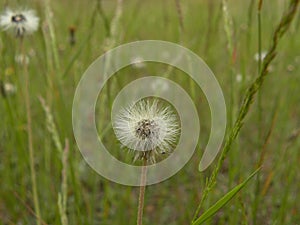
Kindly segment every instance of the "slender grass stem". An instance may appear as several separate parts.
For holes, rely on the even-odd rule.
[[[102,5],[102,0],[98,0],[97,3],[97,7],[99,14],[102,19],[103,20],[106,32],[106,36],[107,34],[108,38],[111,34],[111,26],[107,17],[104,12]]]
[[[274,107],[272,119],[270,126],[270,127],[260,150],[260,157],[258,161],[257,168],[258,168],[262,167],[266,153],[267,149],[272,133],[273,132],[277,116],[278,110],[278,106],[279,104],[277,100],[276,103]],[[257,215],[259,210],[258,210],[260,205],[261,199],[263,195],[261,193],[261,187],[260,172],[258,172],[257,175],[256,179],[255,192],[255,197],[253,205],[252,212],[253,224],[257,224]]]
[[[25,60],[22,61],[23,66],[25,82],[25,102],[27,121],[28,144],[29,154],[30,169],[31,175],[32,188],[34,204],[35,211],[36,217],[36,221],[37,225],[41,225],[40,218],[41,218],[40,209],[37,191],[36,174],[35,168],[34,166],[35,162],[34,153],[33,143],[32,126],[30,101],[29,88],[29,75],[27,65]],[[22,55],[25,57],[25,51],[23,38],[21,38],[20,41],[20,46]]]
[[[114,16],[111,21],[110,26],[110,32],[106,38],[108,44],[109,45],[105,46],[105,51],[115,47],[119,40],[118,30],[120,27],[120,22],[123,12],[123,0],[118,0],[114,15]],[[106,94],[108,106],[110,107],[112,101],[111,98],[111,86],[109,82],[108,82],[107,86],[107,90]],[[110,57],[108,57],[107,62],[105,65],[105,70],[103,71],[107,72],[109,69],[112,63]],[[105,79],[107,78],[106,76]]]
[[[54,61],[55,69],[58,70],[60,69],[60,60],[59,60],[57,44],[56,37],[54,30],[54,27],[52,22],[51,15],[52,14],[50,4],[50,0],[44,0],[44,5],[45,9],[46,19],[49,31],[51,44],[51,48],[53,52],[52,51]]]
[[[261,16],[261,11],[263,0],[259,0],[258,3],[257,15],[258,37],[258,64],[257,62],[258,68],[258,73],[259,75],[261,71],[262,57],[262,37]],[[252,215],[253,221],[253,225],[257,225],[257,215],[258,207],[260,199],[259,193],[260,187],[260,173],[257,173],[256,177],[255,198],[254,202]],[[262,93],[260,89],[258,92],[258,140],[259,148],[261,148],[261,142],[263,126],[262,115]]]
[[[144,159],[142,168],[141,177],[140,187],[139,194],[138,210],[137,219],[137,225],[142,225],[143,214],[144,204],[145,190],[146,186],[147,172],[147,161],[148,160]]]
[[[175,0],[176,9],[179,23],[179,43],[182,43],[183,41],[184,25],[184,21],[181,5],[179,0]]]
[[[281,38],[285,33],[289,27],[294,18],[297,11],[298,5],[300,0],[291,0],[288,9],[284,13],[281,19],[274,32],[271,46],[266,56],[263,61],[262,68],[259,76],[250,86],[247,90],[244,97],[243,102],[239,111],[237,119],[227,138],[216,166],[213,171],[211,175],[207,180],[206,185],[203,191],[202,197],[194,215],[193,220],[194,222],[197,217],[202,207],[203,203],[207,198],[209,193],[215,185],[217,176],[229,151],[230,150],[244,123],[245,118],[248,113],[253,102],[255,96],[260,89],[263,84],[265,79],[268,74],[268,68],[271,63],[274,59],[276,55],[277,46]]]
[[[252,19],[252,14],[255,0],[251,0],[248,8],[248,12],[247,27],[248,31],[247,36],[247,40],[248,52],[250,52],[252,44],[251,46],[251,42],[252,35],[251,31]]]
[[[263,0],[259,0],[257,14],[258,32],[258,57],[258,75],[259,75],[261,71],[262,61],[262,35],[261,16],[261,11]],[[262,122],[262,95],[261,91],[258,91],[258,110],[259,128],[259,140],[262,136],[262,127],[263,129]]]
[[[213,37],[214,32],[213,31],[214,24],[213,26],[214,10],[214,1],[209,1],[208,4],[208,10],[207,8],[208,14],[207,19],[208,23],[205,41],[204,49],[205,55],[208,55],[210,47],[212,46],[211,43],[213,40],[212,35]]]
[[[234,83],[234,76],[235,72],[234,67],[235,59],[234,54],[235,54],[234,50],[233,41],[233,36],[234,32],[233,28],[233,24],[231,16],[230,16],[228,7],[227,0],[222,0],[222,8],[224,24],[224,30],[226,35],[227,47],[228,53],[230,57],[230,64],[231,68],[230,73],[230,79],[229,77],[230,83],[230,97],[229,116],[228,121],[229,127],[230,129],[233,125],[234,115],[234,106],[235,102],[234,91],[235,90]]]
[[[67,208],[67,197],[68,193],[67,178],[67,173],[69,149],[69,142],[67,138],[65,141],[65,147],[62,154],[62,167],[63,167],[61,175],[62,175],[62,178],[61,191],[58,196],[58,204],[60,213],[61,221],[62,225],[68,225]]]

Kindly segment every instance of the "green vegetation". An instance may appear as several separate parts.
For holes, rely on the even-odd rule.
[[[123,69],[111,78],[99,96],[96,119],[99,136],[114,156],[128,163],[132,162],[132,156],[121,148],[110,125],[110,110],[114,98],[125,85],[138,78],[150,75],[167,77],[182,86],[195,102],[201,122],[201,134],[196,152],[187,165],[174,176],[164,182],[146,187],[143,215],[143,224],[166,224],[171,225],[194,224],[277,224],[297,224],[300,220],[300,200],[299,189],[300,177],[297,171],[300,158],[300,93],[300,25],[299,0],[246,0],[240,1],[228,0],[150,1],[128,0],[57,1],[53,0],[0,0],[0,13],[7,7],[14,9],[34,9],[40,19],[39,31],[23,38],[16,38],[12,33],[1,31],[0,36],[0,183],[0,224],[55,224],[85,225],[136,224],[139,195],[139,188],[120,185],[107,180],[90,168],[80,153],[73,136],[72,121],[72,102],[76,87],[83,73],[96,58],[112,48],[121,44],[139,40],[154,39],[174,42],[190,49],[202,58],[215,74],[225,95],[228,115],[227,131],[222,151],[207,170],[199,173],[198,166],[210,133],[210,115],[209,106],[202,91],[192,79],[180,70],[159,63],[147,63],[145,67],[138,68],[131,66]],[[24,58],[25,54],[28,58],[28,64]]]

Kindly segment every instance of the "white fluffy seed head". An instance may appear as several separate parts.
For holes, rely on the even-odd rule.
[[[4,84],[1,80],[0,82],[0,91],[3,96],[3,97],[7,97],[15,94],[17,90],[16,86],[11,83],[5,82]]]
[[[9,9],[7,9],[0,17],[0,27],[4,30],[12,30],[16,36],[17,37],[23,37],[24,35],[31,34],[37,30],[38,28],[39,22],[39,18],[35,15],[35,11],[31,10],[25,10],[13,11]]]
[[[118,140],[124,145],[136,153],[135,159],[145,159],[152,163],[155,162],[155,155],[158,154],[170,153],[177,139],[180,129],[177,116],[170,107],[160,107],[157,100],[152,102],[149,100],[141,100],[141,101],[122,110],[120,112],[116,117],[114,121],[114,130]]]

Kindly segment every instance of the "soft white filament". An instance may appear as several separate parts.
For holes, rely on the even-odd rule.
[[[7,9],[0,17],[0,27],[5,30],[11,30],[14,32],[17,37],[22,36],[26,34],[31,34],[37,30],[38,29],[39,19],[35,14],[34,10],[13,11],[9,9]]]
[[[115,134],[122,144],[126,146],[130,149],[139,151],[142,155],[143,152],[152,151],[163,153],[170,152],[176,141],[177,136],[179,132],[179,126],[177,117],[170,107],[159,107],[158,101],[151,102],[148,100],[143,100],[122,110],[115,119],[114,126]]]

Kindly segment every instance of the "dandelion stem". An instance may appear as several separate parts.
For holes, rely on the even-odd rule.
[[[142,225],[143,212],[144,204],[144,200],[146,184],[147,172],[147,159],[144,159],[143,162],[142,170],[141,175],[140,189],[139,194],[138,214],[137,217],[137,225]]]
[[[28,141],[29,155],[30,167],[31,177],[34,205],[36,217],[36,221],[37,225],[41,225],[40,218],[41,220],[39,203],[37,191],[36,176],[36,172],[34,166],[34,161],[35,163],[34,156],[33,142],[32,135],[32,131],[31,110],[30,106],[29,85],[29,77],[27,65],[25,60],[23,60],[22,63],[24,72],[25,82],[25,103],[26,107],[27,125]],[[23,40],[23,37],[21,37],[20,42],[20,47],[22,55],[25,57],[25,52]]]

